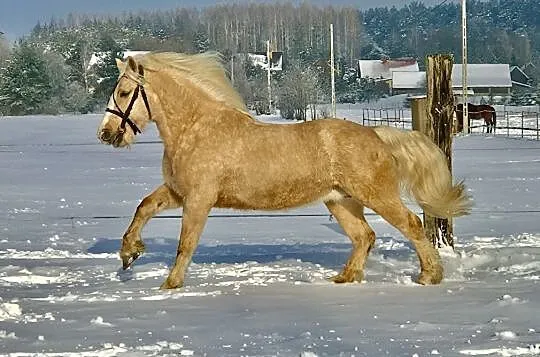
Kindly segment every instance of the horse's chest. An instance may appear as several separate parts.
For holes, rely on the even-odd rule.
[[[170,157],[165,154],[163,160],[162,170],[165,184],[178,194],[179,196],[184,197],[189,189],[196,185],[201,177],[206,177],[209,175],[202,175],[199,169],[197,171],[197,166],[193,165],[189,160],[181,159],[170,159]]]
[[[174,191],[178,194],[182,196],[183,192],[181,190],[181,185],[178,184],[178,179],[175,174],[175,171],[179,171],[174,169],[173,161],[169,158],[167,154],[164,154],[162,164],[162,171],[165,184]]]

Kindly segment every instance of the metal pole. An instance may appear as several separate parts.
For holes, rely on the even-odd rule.
[[[234,53],[231,57],[231,70],[230,68],[231,74],[231,83],[234,85],[235,80],[234,75]]]
[[[522,110],[521,121],[521,138],[524,138],[524,118],[525,114]]]
[[[268,62],[267,75],[268,98],[268,104],[269,112],[272,113],[272,100],[271,79],[271,55],[270,46],[270,42],[268,39],[267,44],[267,58]]]
[[[336,116],[336,103],[335,82],[335,74],[334,53],[334,41],[333,28],[333,24],[330,24],[330,43],[331,61],[330,59],[331,65],[331,75],[332,103],[332,117],[335,118]]]
[[[540,131],[538,131],[538,112],[536,112],[536,140],[540,140]]]
[[[469,131],[468,100],[468,95],[467,72],[468,55],[467,52],[467,21],[466,0],[462,0],[462,87],[463,109],[463,132],[467,134]]]

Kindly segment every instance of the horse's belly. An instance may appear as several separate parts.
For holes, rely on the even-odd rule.
[[[260,210],[279,210],[303,206],[318,202],[339,201],[345,197],[342,193],[329,187],[321,187],[310,189],[309,187],[300,186],[296,187],[285,187],[280,189],[264,190],[256,190],[249,192],[243,192],[233,195],[228,195],[224,194],[219,196],[216,207],[225,208]]]

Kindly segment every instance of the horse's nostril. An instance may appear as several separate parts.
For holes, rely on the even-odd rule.
[[[101,133],[100,138],[103,141],[110,141],[112,134],[110,130],[103,129]]]

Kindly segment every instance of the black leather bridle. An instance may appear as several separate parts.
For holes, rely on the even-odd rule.
[[[113,91],[112,97],[115,105],[115,109],[106,108],[105,111],[120,117],[122,121],[120,125],[120,129],[121,133],[125,132],[126,123],[130,126],[136,136],[141,131],[130,117],[129,117],[132,109],[140,93],[142,97],[150,119],[152,116],[147,96],[145,91],[143,85],[137,82],[137,86],[132,96],[128,106],[125,111],[125,112],[121,110],[117,102],[115,95],[116,89],[119,85],[120,81],[123,77],[130,79],[130,78],[126,76],[121,76],[117,82]]]

